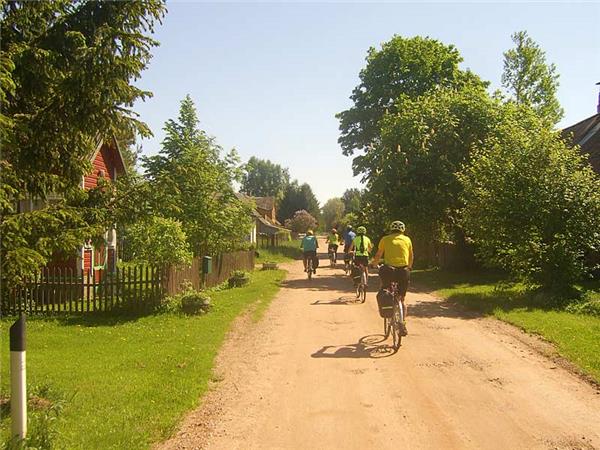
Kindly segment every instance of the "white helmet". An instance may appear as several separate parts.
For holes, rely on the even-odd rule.
[[[391,223],[390,228],[391,231],[397,231],[404,232],[405,230],[405,225],[403,222],[399,221],[395,221]]]

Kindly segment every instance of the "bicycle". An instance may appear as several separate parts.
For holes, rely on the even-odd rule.
[[[360,281],[356,287],[356,298],[360,300],[362,304],[366,301],[367,283],[367,273],[366,268],[362,265],[357,265],[361,271]]]
[[[306,268],[308,280],[311,280],[314,271],[313,264],[313,258],[311,257],[309,257],[307,263],[307,270]]]
[[[398,351],[402,341],[401,327],[404,321],[404,317],[403,308],[401,302],[401,297],[398,291],[398,283],[394,280],[388,289],[394,300],[393,303],[393,311],[391,317],[384,317],[384,335],[386,340],[389,336],[391,332],[392,335],[394,351]]]
[[[351,271],[352,263],[351,255],[349,253],[345,253],[344,256],[344,267],[345,275],[349,275]]]
[[[332,267],[335,267],[336,261],[336,252],[334,248],[335,247],[329,246],[328,250],[328,254],[331,268]]]

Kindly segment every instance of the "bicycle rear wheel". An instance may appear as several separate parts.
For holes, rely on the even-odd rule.
[[[313,271],[313,265],[310,261],[307,265],[307,276],[310,281],[312,279]]]
[[[361,276],[361,280],[362,290],[361,294],[362,296],[361,303],[363,303],[366,301],[367,281],[367,276],[366,272],[363,271],[362,275]]]
[[[402,314],[400,311],[400,306],[397,301],[394,304],[392,320],[392,327],[393,347],[396,352],[401,344],[402,337],[400,332],[400,328],[402,319]]]
[[[384,320],[384,339],[386,339],[389,337],[390,331],[390,323],[391,323],[389,318],[386,317],[382,320]]]

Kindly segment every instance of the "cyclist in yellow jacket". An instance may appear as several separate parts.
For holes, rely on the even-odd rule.
[[[404,234],[405,230],[405,224],[400,221],[394,221],[390,226],[390,233],[382,238],[379,243],[377,252],[372,262],[373,265],[377,265],[383,256],[385,264],[380,267],[379,274],[383,289],[388,289],[392,281],[396,281],[398,285],[398,289],[405,319],[407,316],[406,306],[404,301],[408,287],[409,281],[409,276],[412,269],[414,259],[412,243],[411,239]],[[403,335],[407,334],[405,323],[402,328]]]

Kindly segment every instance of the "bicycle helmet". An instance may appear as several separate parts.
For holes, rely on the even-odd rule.
[[[336,228],[332,228],[332,230],[330,230],[334,233],[337,233],[337,229]]]
[[[348,231],[352,231],[353,229],[354,228],[350,225],[348,225],[347,228]]]
[[[397,231],[404,232],[405,230],[405,225],[403,222],[399,221],[395,221],[391,223],[390,228],[391,231]]]
[[[360,235],[362,235],[366,234],[366,228],[363,226],[359,226],[357,229],[357,233]]]
[[[313,231],[312,230],[308,230],[307,233],[307,235],[313,235]]]

